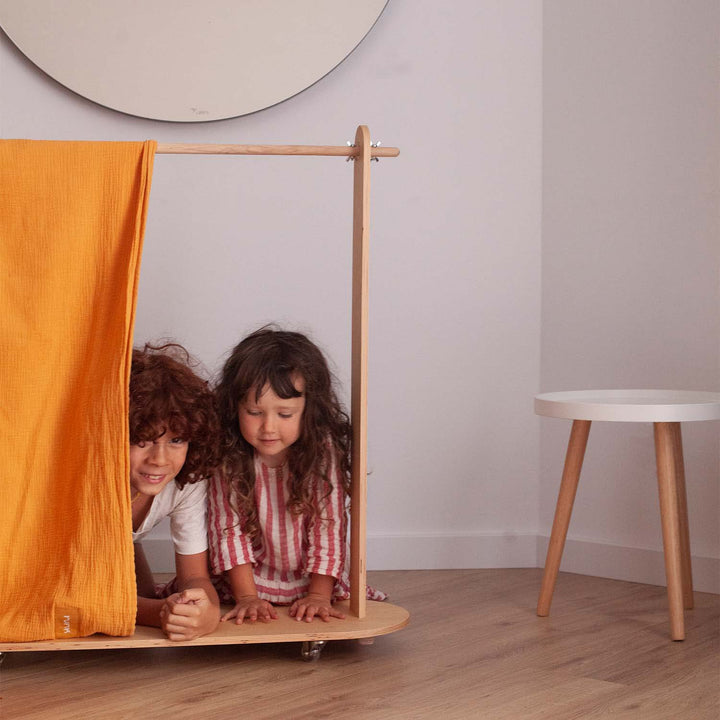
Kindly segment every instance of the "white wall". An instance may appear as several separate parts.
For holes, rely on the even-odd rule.
[[[369,525],[371,566],[534,565],[537,524],[538,430],[530,405],[539,376],[541,19],[537,1],[440,4],[428,1],[392,0],[372,32],[341,66],[308,90],[282,104],[250,116],[207,124],[171,124],[139,119],[107,110],[72,94],[38,71],[4,37],[0,39],[0,136],[58,139],[156,139],[160,141],[337,144],[353,139],[357,124],[368,124],[374,139],[402,148],[400,157],[372,165],[369,421]],[[310,331],[331,356],[346,387],[349,381],[350,271],[352,170],[341,158],[156,157],[141,279],[136,337],[138,341],[165,335],[176,336],[213,369],[242,334],[271,319]]]
[[[655,111],[688,97],[683,79],[692,74],[692,86],[713,80],[708,44],[682,35],[668,44],[666,57],[650,42],[663,68],[651,94],[630,94],[633,123],[655,123],[641,165],[653,182],[637,187],[638,203],[660,211],[667,192],[681,193],[684,202],[673,224],[682,238],[671,243],[666,220],[657,224],[661,245],[647,228],[610,239],[595,225],[610,213],[630,214],[613,206],[611,191],[629,172],[606,165],[613,143],[599,152],[597,135],[572,132],[574,114],[598,97],[564,66],[587,62],[599,80],[633,68],[631,37],[642,43],[654,7],[662,20],[674,9],[687,23],[699,8],[698,31],[716,21],[708,4],[636,3],[621,24],[627,54],[616,60],[595,18],[622,12],[619,2],[546,2],[545,33],[539,0],[437,2],[392,0],[372,32],[339,68],[297,97],[255,115],[207,124],[168,124],[121,115],[79,98],[43,75],[0,36],[0,137],[260,143],[345,144],[360,123],[369,125],[373,138],[401,148],[401,157],[372,164],[369,446],[369,558],[371,568],[530,566],[544,562],[537,549],[548,529],[567,429],[562,421],[535,418],[531,400],[536,391],[605,384],[662,384],[693,387],[718,386],[717,290],[708,279],[717,270],[712,209],[689,203],[702,194],[717,209],[718,189],[702,168],[705,147],[717,160],[717,143],[704,123],[716,109],[712,93],[692,100],[703,120],[655,118]],[[173,335],[215,369],[242,334],[267,321],[278,320],[311,332],[334,360],[341,380],[348,385],[351,170],[342,160],[325,158],[195,158],[162,156],[156,162],[140,288],[136,340]],[[626,461],[649,472],[647,496],[620,497],[636,511],[618,515],[618,503],[599,486],[591,462],[596,442],[599,468],[615,474],[595,428],[571,537],[658,550],[661,542],[644,516],[655,515],[651,460]],[[679,337],[693,347],[692,363],[658,339],[653,354],[638,342],[631,346],[642,370],[633,376],[617,345],[632,338],[630,323],[620,336],[611,322],[619,288],[636,308],[648,337],[674,338],[683,317],[697,312],[714,344],[704,345],[699,333],[688,327]],[[674,295],[672,331],[642,290],[602,282],[614,264],[597,251],[609,245],[620,265],[642,273],[651,288],[676,275],[693,280],[691,293]],[[720,556],[718,537],[708,518],[717,508],[717,494],[690,492],[695,549],[711,559]],[[717,483],[717,442],[708,430],[687,431],[688,476]],[[669,151],[673,162],[684,155],[666,136],[673,122],[695,154],[667,186],[651,171]],[[604,85],[598,99],[608,120],[627,117],[627,97]],[[598,301],[588,329],[577,335],[588,293]],[[647,248],[663,248],[646,270],[639,259]],[[563,204],[577,195],[602,202]],[[638,523],[648,523],[647,535],[632,536]],[[589,358],[571,351],[576,337]],[[583,282],[564,285],[582,268]],[[591,563],[575,563],[573,570],[595,570]],[[648,377],[649,357],[661,358]],[[635,454],[636,434],[624,439]],[[583,61],[584,47],[594,48],[591,59]]]
[[[720,5],[714,0],[633,0],[545,0],[544,15],[542,391],[599,387],[636,387],[720,390],[720,227],[718,209],[720,194],[720,78],[717,67],[720,42]],[[652,425],[596,423],[592,428],[564,560],[566,569],[651,582],[664,582]],[[696,578],[703,588],[720,592],[720,474],[719,423],[687,423],[683,427],[691,534]],[[569,430],[569,421],[541,420],[541,529],[548,534]]]

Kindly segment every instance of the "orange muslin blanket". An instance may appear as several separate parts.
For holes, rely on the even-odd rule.
[[[96,632],[126,636],[134,631],[136,603],[128,479],[128,381],[140,256],[156,142],[72,142],[0,140],[0,601],[0,641],[26,641],[90,635]]]

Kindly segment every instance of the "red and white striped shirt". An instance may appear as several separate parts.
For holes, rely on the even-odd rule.
[[[255,501],[257,506],[259,531],[252,540],[241,531],[242,520],[234,510],[223,490],[223,484],[217,476],[208,482],[208,531],[210,562],[214,572],[221,573],[243,563],[253,563],[253,571],[259,597],[274,603],[289,603],[306,594],[312,572],[342,579],[346,553],[346,503],[341,474],[333,454],[329,475],[332,482],[330,493],[323,478],[314,476],[312,488],[316,513],[311,517],[289,513],[287,506],[290,484],[290,477],[287,463],[277,468],[270,468],[255,457]],[[336,596],[346,596],[346,583],[336,583]]]

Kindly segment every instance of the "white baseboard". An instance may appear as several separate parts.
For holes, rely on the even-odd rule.
[[[368,535],[367,546],[367,566],[369,570],[423,569],[503,568],[543,567],[549,538],[532,534],[432,534],[402,535]],[[584,540],[574,540],[569,538],[564,549],[561,571],[656,585],[665,585],[664,559],[662,551],[617,546]],[[720,594],[720,558],[692,556],[694,587],[696,591]],[[150,538],[143,542],[145,553],[152,569],[156,572],[174,572],[174,555],[169,538]]]
[[[389,535],[368,537],[368,568],[373,570],[394,569],[439,569],[544,567],[549,537],[529,534],[488,535],[477,534],[437,535]],[[664,586],[666,582],[663,554],[661,550],[651,550],[618,546],[583,540],[567,539],[560,570],[586,575]],[[693,556],[692,561],[694,590],[720,594],[720,558]]]
[[[655,550],[618,546],[583,540],[567,539],[563,553],[561,571],[655,585],[666,586],[664,559],[663,550]],[[694,591],[720,594],[720,558],[715,558],[693,555],[691,560],[693,577]],[[544,566],[549,538],[544,536],[538,536],[537,568]]]

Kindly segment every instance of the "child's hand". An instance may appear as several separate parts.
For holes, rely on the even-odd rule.
[[[231,610],[221,617],[221,621],[225,621],[234,618],[236,624],[242,624],[244,619],[254,622],[257,620],[264,622],[268,622],[272,619],[277,619],[277,613],[273,605],[267,601],[261,599],[256,595],[236,597],[236,605]]]
[[[161,627],[171,641],[188,641],[193,640],[213,630],[217,623],[217,609],[210,601],[205,591],[201,588],[189,588],[179,593],[175,593],[167,598],[160,610]]]
[[[299,621],[304,620],[310,623],[316,615],[326,622],[329,622],[330,617],[341,619],[345,618],[344,614],[333,607],[331,600],[327,596],[312,593],[308,593],[305,597],[295,601],[290,608],[289,615]]]

